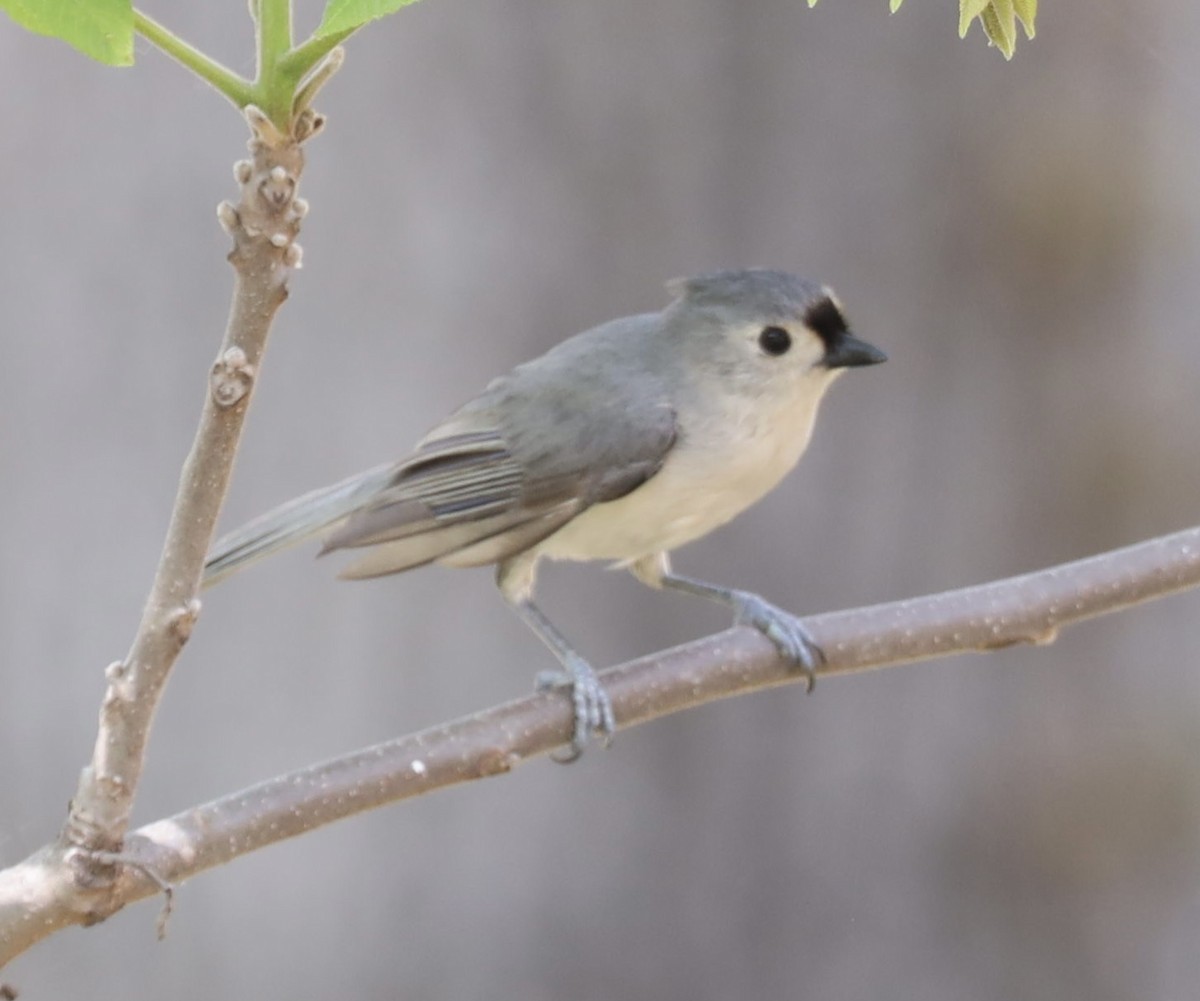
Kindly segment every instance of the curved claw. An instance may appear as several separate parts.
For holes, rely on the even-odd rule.
[[[549,671],[538,673],[535,686],[539,692],[564,687],[570,689],[574,712],[574,729],[570,751],[550,757],[558,763],[571,763],[579,758],[590,739],[597,734],[602,737],[604,746],[608,746],[616,727],[611,701],[591,666],[580,657],[572,657],[564,662],[565,671]]]
[[[815,686],[817,669],[826,662],[824,653],[798,618],[751,593],[737,592],[734,596],[736,622],[753,626],[774,643],[780,653],[792,660],[806,676],[806,691],[811,692]]]

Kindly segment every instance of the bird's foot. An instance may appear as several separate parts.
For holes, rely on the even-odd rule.
[[[737,623],[753,626],[770,639],[784,656],[790,659],[800,668],[806,679],[806,691],[811,692],[815,684],[817,670],[825,661],[824,653],[812,637],[799,618],[771,604],[753,593],[738,591],[731,595]]]
[[[552,759],[559,763],[570,763],[579,758],[592,736],[600,735],[606,747],[616,729],[611,701],[591,666],[579,656],[564,659],[564,670],[542,672],[537,676],[536,687],[539,692],[566,687],[570,690],[574,709],[574,728],[571,750],[561,755],[552,755]]]

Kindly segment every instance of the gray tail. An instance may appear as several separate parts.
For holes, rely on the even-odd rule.
[[[248,565],[312,537],[345,518],[359,507],[394,475],[395,464],[389,463],[326,487],[315,490],[282,505],[218,539],[212,548],[205,565],[202,587],[207,588]]]

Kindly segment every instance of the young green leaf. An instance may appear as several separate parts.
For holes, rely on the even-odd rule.
[[[1012,0],[994,0],[984,11],[981,18],[985,31],[992,42],[999,49],[1006,59],[1011,59],[1014,53],[1016,37],[1015,13]]]
[[[131,0],[75,0],[71,3],[60,0],[0,0],[0,6],[14,21],[33,32],[62,39],[84,54],[102,63],[124,67],[133,63],[134,20]]]
[[[990,0],[960,0],[960,10],[959,33],[961,39],[965,36],[972,22],[981,15],[984,10],[989,4]]]
[[[810,9],[816,6],[818,0],[807,0],[807,4]]]
[[[370,21],[383,17],[417,1],[415,0],[328,0],[321,23],[313,35],[318,38],[352,30]]]
[[[889,0],[890,13],[896,13],[902,5],[903,0]]]
[[[982,22],[985,32],[990,40],[1002,53],[1006,59],[1012,59],[1017,37],[1016,21],[1020,20],[1028,39],[1032,39],[1035,34],[1035,23],[1038,0],[960,0],[960,12],[959,35],[963,38],[976,17]]]
[[[1037,11],[1038,0],[1013,0],[1016,17],[1021,21],[1028,39],[1033,39],[1035,35],[1035,23]]]

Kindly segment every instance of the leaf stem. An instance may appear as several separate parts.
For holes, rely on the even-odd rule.
[[[287,73],[281,72],[280,61],[292,48],[292,0],[258,0],[257,32],[257,74],[254,86],[256,102],[282,132],[289,131],[295,80],[289,81]]]
[[[170,57],[203,79],[241,109],[253,100],[253,84],[184,41],[178,36],[139,10],[134,9],[134,27],[137,32]]]

